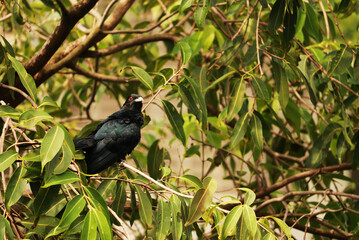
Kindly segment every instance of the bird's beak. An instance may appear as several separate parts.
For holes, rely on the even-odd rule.
[[[143,102],[143,98],[141,97],[138,98],[133,101],[138,102]]]

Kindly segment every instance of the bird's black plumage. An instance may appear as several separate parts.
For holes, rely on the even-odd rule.
[[[131,153],[135,146],[139,143],[141,136],[140,130],[143,123],[143,116],[141,112],[142,104],[142,97],[135,94],[130,95],[120,110],[114,113],[100,123],[97,127],[91,134],[84,138],[74,140],[75,148],[84,151],[85,156],[85,160],[87,164],[87,173],[91,174],[98,173],[112,165],[117,161],[119,162],[125,159],[126,155]]]

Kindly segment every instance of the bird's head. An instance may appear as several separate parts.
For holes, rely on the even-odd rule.
[[[126,101],[123,106],[131,110],[138,111],[140,112],[142,108],[142,106],[143,98],[139,95],[135,94],[131,94],[126,100]]]

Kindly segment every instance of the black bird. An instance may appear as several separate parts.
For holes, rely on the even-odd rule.
[[[85,160],[87,164],[87,174],[93,174],[98,173],[107,168],[116,162],[120,162],[125,159],[126,155],[130,154],[135,147],[139,143],[141,136],[140,130],[143,123],[143,116],[141,111],[143,98],[140,96],[135,94],[131,94],[126,101],[120,110],[109,116],[106,120],[102,121],[92,133],[86,137],[81,139],[74,139],[75,148],[79,150],[83,150],[85,155]]]

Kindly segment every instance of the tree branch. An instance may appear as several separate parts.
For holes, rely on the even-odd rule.
[[[290,177],[280,182],[276,183],[261,191],[256,193],[256,198],[261,198],[293,182],[303,179],[307,177],[311,177],[318,174],[322,174],[331,172],[352,169],[352,166],[353,167],[351,163],[345,163],[337,165],[331,166],[330,166],[317,169],[314,169],[306,171]]]
[[[114,45],[108,48],[99,50],[97,51],[87,51],[82,54],[81,57],[100,57],[107,56],[131,47],[145,44],[146,43],[158,41],[171,41],[175,42],[179,40],[176,36],[169,34],[156,34],[152,35],[142,36],[122,42]]]
[[[80,67],[79,66],[72,63],[71,63],[67,66],[79,74],[95,80],[102,81],[111,82],[122,83],[137,82],[139,81],[135,79],[129,80],[129,78],[127,77],[121,77],[106,75],[90,71]]]

